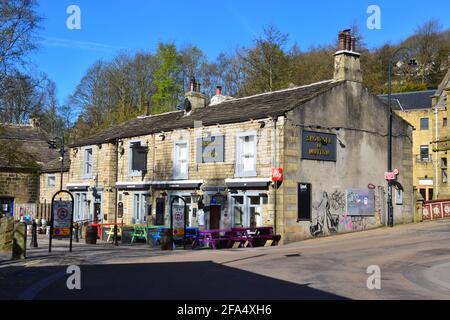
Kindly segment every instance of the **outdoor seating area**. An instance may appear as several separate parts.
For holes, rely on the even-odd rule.
[[[240,227],[223,229],[205,230],[201,230],[195,227],[186,227],[186,245],[192,246],[192,249],[206,248],[215,249],[248,248],[268,246],[277,246],[281,239],[281,235],[275,235],[273,227]],[[161,246],[161,240],[164,230],[170,229],[170,227],[164,226],[130,225],[117,225],[118,240],[123,244],[129,244],[144,243],[156,247]],[[114,224],[91,224],[90,227],[96,227],[98,231],[98,239],[102,240],[108,243],[114,241]],[[174,248],[184,245],[182,237],[174,237]]]
[[[205,230],[200,231],[198,236],[193,243],[193,249],[200,247],[208,247],[213,249],[234,248],[257,247],[261,247],[270,244],[270,246],[277,246],[282,236],[274,234],[273,227],[250,227],[248,228],[235,228],[227,229]]]

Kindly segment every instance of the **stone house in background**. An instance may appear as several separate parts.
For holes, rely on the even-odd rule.
[[[50,211],[51,200],[53,196],[56,192],[60,191],[61,181],[61,171],[62,169],[63,182],[63,189],[69,183],[69,179],[70,159],[66,153],[63,163],[63,167],[61,169],[61,162],[59,158],[54,159],[45,164],[40,168],[39,187],[39,204],[41,207],[41,211],[43,211],[48,215]]]
[[[435,180],[441,178],[436,175],[435,168],[436,156],[433,152],[433,148],[431,142],[436,140],[439,132],[445,129],[447,125],[447,115],[444,109],[437,110],[433,108],[433,96],[436,90],[423,90],[425,91],[408,92],[392,94],[392,106],[396,114],[397,114],[413,126],[413,186],[421,195],[424,200],[432,200],[436,198],[437,194],[433,185]],[[381,95],[380,98],[388,105],[388,95]]]
[[[42,165],[58,157],[54,150],[50,150],[47,143],[48,139],[47,135],[39,126],[38,121],[32,120],[30,125],[0,124],[0,212],[2,215],[13,216],[18,219],[23,216],[35,217],[39,197],[39,171]]]
[[[284,243],[301,240],[309,237],[376,228],[386,223],[386,183],[384,176],[387,166],[387,136],[388,110],[379,98],[371,94],[363,84],[358,53],[354,52],[354,39],[346,31],[339,35],[339,50],[335,55],[335,74],[333,79],[304,86],[237,99],[222,96],[219,88],[212,104],[206,105],[206,97],[200,93],[199,86],[193,81],[182,110],[153,116],[142,116],[105,130],[71,145],[69,154],[71,162],[67,187],[75,196],[75,220],[95,220],[112,223],[168,225],[171,201],[179,204],[175,196],[183,196],[189,207],[189,225],[209,229],[239,226],[273,226]],[[413,221],[412,156],[412,126],[396,115],[393,126],[393,163],[400,173],[394,200],[394,219],[396,223],[407,223]]]

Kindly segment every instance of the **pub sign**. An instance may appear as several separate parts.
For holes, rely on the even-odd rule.
[[[337,146],[336,142],[337,138],[335,134],[324,133],[320,132],[307,131],[303,130],[302,133],[302,146],[301,150],[302,154],[301,157],[306,160],[329,161],[336,162]]]

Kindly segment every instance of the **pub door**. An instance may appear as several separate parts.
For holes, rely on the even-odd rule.
[[[220,229],[221,211],[221,206],[216,206],[212,205],[211,207],[210,205],[210,225],[209,229],[213,230]]]

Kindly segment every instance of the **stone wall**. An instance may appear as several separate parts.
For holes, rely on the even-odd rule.
[[[38,199],[39,187],[39,175],[36,173],[7,172],[0,172],[0,197],[4,196],[7,197],[14,197],[17,203],[36,203]]]
[[[355,82],[347,82],[288,114],[284,132],[284,143],[283,166],[286,173],[281,192],[283,196],[283,220],[281,224],[285,242],[297,241],[309,237],[337,233],[364,230],[381,226],[385,220],[385,193],[388,187],[383,175],[387,168],[387,109],[361,85]],[[401,171],[399,179],[405,190],[403,197],[403,205],[394,205],[395,222],[402,223],[410,221],[411,217],[412,169],[411,140],[411,129],[406,122],[395,117],[393,150],[394,158],[393,165]],[[332,162],[301,160],[301,129],[335,134],[337,138],[337,162]],[[368,190],[369,185],[375,186],[375,211],[372,217],[349,216],[346,209],[347,191],[351,189]],[[297,191],[298,183],[311,183],[313,192],[311,221],[297,221]],[[315,231],[310,230],[312,225]]]

